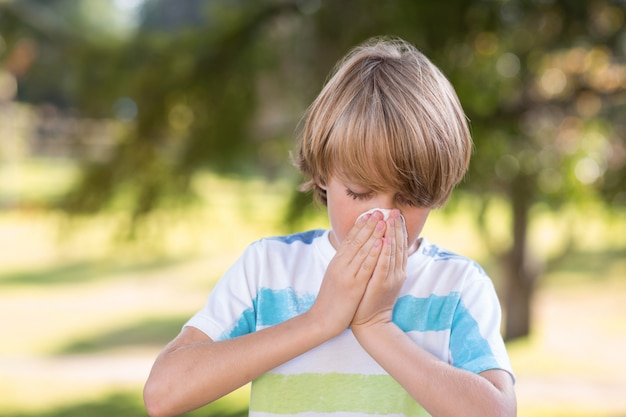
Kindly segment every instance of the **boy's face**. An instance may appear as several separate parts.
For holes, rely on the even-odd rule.
[[[431,208],[418,207],[413,205],[399,193],[394,191],[376,192],[362,185],[354,184],[340,178],[332,176],[325,187],[326,192],[328,213],[332,229],[330,236],[331,243],[337,249],[355,223],[359,215],[368,210],[375,208],[390,209],[397,208],[404,217],[407,228],[409,255],[416,251],[418,247],[418,240]]]

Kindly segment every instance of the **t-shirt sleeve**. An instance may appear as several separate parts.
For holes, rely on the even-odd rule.
[[[499,301],[491,280],[482,272],[470,280],[464,289],[454,314],[450,337],[450,349],[454,366],[476,373],[494,369],[501,369],[507,371],[514,378],[513,372],[500,329],[502,316]]]
[[[258,264],[257,248],[258,244],[253,244],[246,249],[242,255],[226,272],[211,291],[203,308],[190,318],[184,325],[194,327],[202,331],[215,341],[228,339],[255,331],[256,323],[255,303],[257,275],[260,268]]]

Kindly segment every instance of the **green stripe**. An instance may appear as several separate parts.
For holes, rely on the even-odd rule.
[[[349,412],[371,414],[402,414],[408,416],[428,416],[421,406],[389,375],[340,374],[339,373],[286,375],[269,373],[255,380],[252,385],[250,411],[280,414],[294,414],[302,412],[317,412],[321,413],[338,412]]]

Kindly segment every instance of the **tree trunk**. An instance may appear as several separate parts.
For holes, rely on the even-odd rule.
[[[532,183],[530,178],[519,177],[511,186],[512,222],[513,241],[511,249],[505,259],[506,288],[505,299],[505,322],[504,335],[507,340],[528,336],[531,330],[532,302],[536,282],[539,276],[539,269],[533,259],[532,253],[528,249],[529,212],[533,199],[532,193],[529,189]]]

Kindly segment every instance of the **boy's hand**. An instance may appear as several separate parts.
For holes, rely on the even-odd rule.
[[[360,303],[366,288],[379,262],[379,258],[383,245],[383,236],[385,232],[386,226],[381,213],[375,213],[358,220],[341,244],[336,254],[329,264],[323,279],[317,298],[309,312],[315,315],[317,321],[334,336],[345,330],[350,324]]]
[[[368,284],[351,324],[353,331],[373,325],[391,322],[394,305],[406,279],[406,266],[408,254],[407,247],[407,231],[403,220],[398,210],[393,210],[387,222],[386,234],[384,238],[383,247],[371,279]]]

